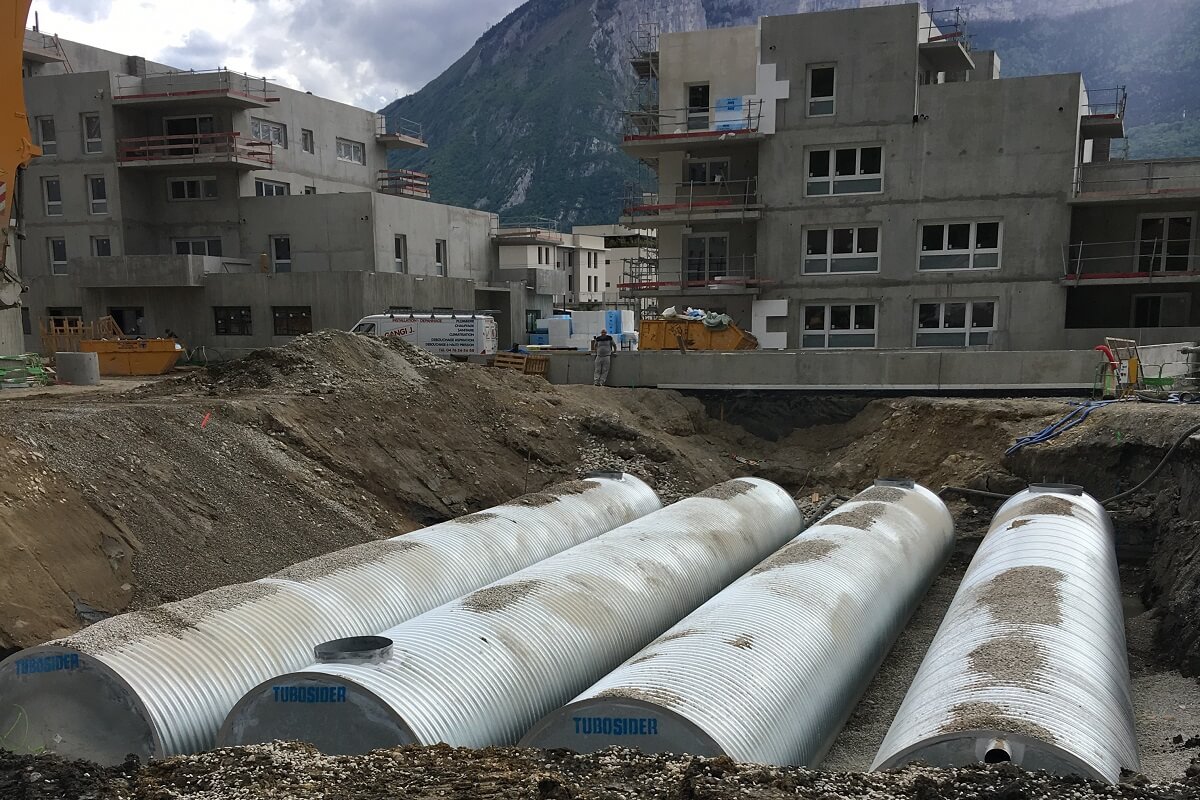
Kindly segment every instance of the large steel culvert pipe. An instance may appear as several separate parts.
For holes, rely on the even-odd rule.
[[[334,637],[371,635],[662,507],[655,493],[636,477],[619,475],[564,483],[478,513],[383,541],[356,546],[306,561],[258,581],[215,589],[190,599],[101,621],[73,636],[21,652],[0,663],[0,732],[7,732],[2,746],[27,753],[43,749],[108,764],[119,763],[130,752],[145,758],[195,752],[212,746],[221,721],[242,695],[264,679],[308,665],[314,645]]]
[[[769,481],[749,478],[726,482],[626,525],[381,634],[380,646],[355,642],[330,647],[339,662],[317,664],[259,685],[237,704],[222,727],[219,740],[224,746],[288,738],[311,742],[326,753],[359,753],[386,746],[443,743],[472,747],[515,744],[533,722],[599,678],[796,534],[803,521],[790,495]]]
[[[879,481],[814,525],[564,707],[542,718],[521,741],[522,746],[590,752],[613,745],[655,752],[725,755],[740,761],[815,766],[827,752],[901,630],[953,550],[953,522],[947,508],[931,491],[910,482]]]
[[[979,548],[875,759],[873,769],[889,768],[916,761],[948,767],[980,762],[1014,762],[1028,769],[1080,775],[1115,782],[1123,769],[1137,770],[1139,764],[1129,686],[1123,612],[1112,522],[1100,504],[1077,487],[1035,485],[1004,502]]]

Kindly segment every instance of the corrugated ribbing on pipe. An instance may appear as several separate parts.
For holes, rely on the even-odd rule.
[[[946,507],[931,491],[908,482],[880,481],[822,519],[564,707],[542,718],[521,741],[522,746],[590,752],[610,746],[634,747],[645,752],[683,752],[701,755],[726,755],[743,762],[816,766],[836,737],[908,619],[953,550],[954,524]]]
[[[292,738],[311,742],[329,753],[354,753],[398,744],[446,742],[458,746],[514,744],[535,720],[593,682],[796,534],[803,522],[794,502],[778,485],[751,477],[728,482],[642,518],[381,634],[394,643],[391,658],[378,665],[319,664],[258,686],[235,707],[220,732],[223,745]]]
[[[1129,686],[1123,611],[1112,523],[1102,505],[1076,487],[1034,486],[1004,502],[976,554],[876,758],[874,768],[889,768],[917,760],[941,766],[1010,761],[1029,769],[1082,775],[1115,783],[1122,769],[1137,770],[1139,764]]]
[[[105,620],[69,638],[18,653],[0,664],[0,729],[14,731],[4,746],[27,751],[47,749],[72,757],[117,764],[130,752],[146,758],[193,752],[212,746],[221,721],[242,695],[260,681],[310,664],[314,645],[336,637],[373,634],[662,507],[653,490],[633,476],[568,482],[478,513],[384,541],[355,546],[307,561],[255,582],[220,588],[184,601]]]

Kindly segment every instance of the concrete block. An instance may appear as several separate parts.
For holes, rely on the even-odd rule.
[[[60,352],[55,354],[55,362],[58,381],[73,385],[90,386],[101,384],[97,353]]]
[[[554,346],[567,346],[571,333],[571,324],[570,320],[556,319],[549,319],[547,322],[548,335],[550,344]]]
[[[768,332],[768,318],[786,317],[788,313],[788,299],[777,299],[775,300],[755,300],[752,305],[752,321],[751,332],[758,340],[760,350],[781,350],[787,347],[787,332]]]

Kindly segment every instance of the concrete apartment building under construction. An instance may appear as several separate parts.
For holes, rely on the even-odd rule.
[[[47,316],[78,315],[91,320],[110,313],[126,332],[159,337],[170,329],[190,346],[204,344],[220,354],[286,342],[290,336],[322,328],[348,328],[363,315],[393,308],[441,310],[495,309],[504,346],[523,338],[528,318],[544,317],[567,291],[567,272],[552,265],[499,258],[498,219],[492,214],[429,202],[428,176],[387,169],[388,150],[425,146],[418,128],[387,131],[380,115],[229,71],[187,72],[30,31],[25,40],[25,93],[34,139],[44,150],[24,175],[25,238],[18,253],[20,272],[29,289],[22,299],[26,350],[40,350],[39,325]]]
[[[725,311],[752,328],[767,348],[987,348],[1001,350],[1089,349],[1108,334],[1151,343],[1193,340],[1200,336],[1200,297],[1197,292],[1200,159],[1161,161],[1110,160],[1110,141],[1123,137],[1124,91],[1088,91],[1079,73],[1002,79],[997,53],[969,49],[958,20],[935,22],[915,4],[761,18],[754,26],[661,35],[651,25],[640,28],[632,57],[639,91],[630,111],[624,149],[654,169],[650,183],[630,191],[621,222],[632,227],[658,229],[658,258],[622,284],[622,292],[664,306],[690,305]]]

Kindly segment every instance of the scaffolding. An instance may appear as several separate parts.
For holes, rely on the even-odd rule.
[[[627,108],[626,121],[626,132],[633,135],[649,136],[658,134],[660,129],[659,42],[662,27],[658,23],[642,17],[638,22],[629,41],[629,62],[635,76]],[[643,284],[657,280],[659,265],[657,236],[652,246],[646,236],[637,236],[637,253],[633,257],[622,259],[622,273],[617,293],[623,304],[632,307],[639,319],[656,316],[659,310],[651,298],[637,297],[619,287],[626,284]],[[626,200],[637,195],[643,202],[656,196],[643,194],[640,187],[657,183],[658,158],[648,155],[640,157],[637,178],[626,183],[624,195]]]

